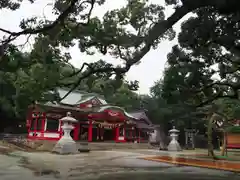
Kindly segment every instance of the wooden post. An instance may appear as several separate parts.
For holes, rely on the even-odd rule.
[[[41,119],[41,137],[43,138],[44,137],[45,129],[46,113],[43,113],[43,115]]]
[[[92,127],[93,129],[92,124],[92,120],[89,120],[88,133],[88,142],[92,142]]]
[[[74,133],[73,131],[74,135],[73,133],[73,138],[76,142],[78,140],[79,128],[79,123],[75,123],[77,124],[74,124],[74,130],[73,128]]]
[[[132,143],[133,135],[133,130],[131,126],[130,137]]]
[[[115,141],[117,142],[119,137],[119,126],[115,128]]]
[[[100,138],[100,127],[97,126],[96,129],[97,127],[97,142]]]
[[[32,118],[33,120],[32,115],[32,110],[28,112],[27,117],[26,127],[27,126],[28,133],[27,137],[29,138],[30,129],[32,124]]]
[[[139,144],[141,140],[141,134],[139,129],[138,133],[139,132],[138,134],[139,138]]]
[[[59,121],[60,130],[59,131],[59,139],[63,136],[63,132],[62,127],[63,124],[62,121]]]
[[[124,124],[123,128],[123,132],[124,142],[126,139],[126,124]]]
[[[102,140],[103,142],[104,138],[103,140],[104,131],[104,127],[102,127],[98,130],[100,130],[100,140]]]

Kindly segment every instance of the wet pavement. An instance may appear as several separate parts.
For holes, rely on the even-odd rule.
[[[184,179],[193,180],[223,180],[229,178],[232,180],[240,180],[240,174],[226,171],[213,170],[209,169],[174,165],[165,163],[148,161],[139,159],[153,154],[160,153],[158,152],[144,150],[142,151],[135,151],[133,152],[120,150],[122,151],[97,151],[84,154],[68,155],[59,155],[47,153],[39,153],[18,152],[10,153],[10,155],[0,155],[0,170],[1,180],[18,180],[19,178],[27,180],[46,180],[50,179],[71,180],[82,180],[93,179],[104,180],[114,179],[121,180],[127,180],[135,178],[138,180],[180,180]]]
[[[223,160],[218,160],[218,161],[206,159],[198,159],[195,157],[190,158],[188,157],[179,157],[161,156],[155,156],[151,157],[146,157],[141,159],[158,162],[162,162],[180,165],[190,166],[197,167],[208,168],[222,170],[231,171],[240,173],[240,163],[238,162],[231,162]]]

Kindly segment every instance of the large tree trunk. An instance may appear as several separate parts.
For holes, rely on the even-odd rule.
[[[221,156],[224,156],[226,151],[226,143],[227,145],[226,140],[226,133],[224,130],[223,134],[222,147],[221,152]]]
[[[211,116],[208,123],[207,135],[208,139],[208,155],[212,157],[214,159],[216,158],[214,152],[214,150],[212,140],[212,131],[214,118],[215,117]]]

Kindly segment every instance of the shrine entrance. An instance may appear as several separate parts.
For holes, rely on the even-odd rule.
[[[119,136],[119,127],[126,123],[126,118],[124,114],[119,110],[111,110],[107,108],[109,107],[104,107],[97,112],[89,114],[88,116],[90,127],[89,125],[90,139],[89,137],[88,141],[117,141]],[[96,126],[97,128],[94,127]]]
[[[116,137],[116,133],[114,129],[110,128],[104,128],[103,136],[103,140],[106,141],[113,141],[116,139],[115,135]]]
[[[93,125],[92,130],[92,141],[98,141],[99,140],[99,136],[98,133],[99,135],[98,131],[99,131],[97,126],[95,125]]]
[[[88,124],[81,124],[79,125],[80,127],[79,129],[78,140],[84,141],[87,141],[88,139],[88,127],[89,129]]]

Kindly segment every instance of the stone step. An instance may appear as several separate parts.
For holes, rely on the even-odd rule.
[[[147,143],[113,143],[115,142],[111,143],[106,143],[102,142],[104,143],[89,143],[88,145],[91,150],[103,150],[120,149],[147,149],[151,148],[152,149],[153,147]]]
[[[89,148],[91,151],[102,150],[123,149],[155,149],[155,147],[150,145],[149,143],[124,143],[106,142],[86,142],[78,141],[76,142],[80,147],[80,144],[86,144]],[[39,151],[52,151],[57,141],[51,141],[35,140],[31,141],[29,140],[24,143],[24,147],[28,147],[32,149],[35,149]]]

